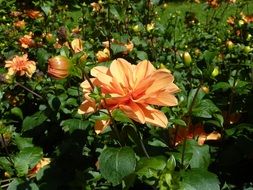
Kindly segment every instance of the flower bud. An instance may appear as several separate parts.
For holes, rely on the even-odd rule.
[[[233,42],[229,40],[229,41],[226,42],[226,45],[229,50],[232,50],[234,46],[234,43]]]
[[[69,74],[70,66],[70,61],[67,57],[63,56],[59,55],[61,56],[56,56],[49,59],[48,62],[48,74],[54,78],[57,79],[62,79],[66,78]]]
[[[192,59],[189,53],[188,52],[184,52],[183,55],[183,61],[186,66],[189,66],[191,64],[192,60]]]
[[[212,77],[216,77],[219,73],[219,67],[217,65],[212,72],[211,76],[212,74]]]
[[[107,48],[106,48],[102,51],[98,51],[96,54],[97,61],[100,63],[100,62],[104,62],[109,60],[110,58],[110,50]]]
[[[71,48],[73,49],[74,53],[77,53],[82,51],[83,50],[82,41],[81,39],[78,38],[74,39],[71,43]]]

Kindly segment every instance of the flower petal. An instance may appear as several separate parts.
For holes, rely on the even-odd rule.
[[[119,105],[119,108],[130,118],[140,123],[144,124],[145,122],[145,117],[143,112],[139,105],[133,102],[128,102],[130,103],[127,103]]]
[[[110,68],[110,72],[113,77],[123,86],[128,89],[132,88],[133,86],[133,72],[132,67],[130,63],[124,59],[120,58],[118,58],[111,63]]]
[[[157,126],[164,128],[166,128],[168,124],[168,120],[164,113],[149,106],[146,107],[142,106],[141,109],[142,107],[142,112],[143,112],[145,116],[145,120],[146,122],[151,124]]]
[[[144,78],[145,78],[153,72],[155,71],[155,67],[148,61],[146,60],[142,60],[144,61],[139,62],[136,66],[134,70],[134,77],[135,81],[134,82],[136,87],[140,82],[142,82]]]
[[[97,134],[98,134],[102,133],[109,124],[110,124],[110,120],[96,120],[94,128],[95,128],[96,135]]]
[[[141,102],[143,101],[143,103],[148,104],[156,105],[161,106],[176,106],[178,104],[178,100],[177,99],[174,95],[169,93],[170,92],[165,91],[161,91],[156,93],[152,96],[147,97],[145,96],[144,95],[143,100],[138,100],[136,101]]]
[[[174,78],[172,74],[169,73],[171,72],[167,72],[163,70],[157,70],[152,76],[153,82],[151,86],[146,90],[146,94],[150,94],[155,92],[158,91],[168,88],[168,84],[169,86],[174,80]]]
[[[78,113],[81,114],[86,114],[95,112],[96,108],[96,103],[94,101],[84,100],[80,106],[78,110]]]

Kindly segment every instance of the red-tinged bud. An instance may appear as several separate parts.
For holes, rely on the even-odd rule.
[[[183,55],[183,61],[185,65],[189,66],[191,64],[192,60],[191,56],[188,52],[184,52]]]
[[[69,72],[71,65],[70,61],[67,57],[63,56],[59,55],[61,56],[56,56],[49,59],[48,62],[48,74],[54,78],[59,80],[62,79],[66,78],[69,74]]]

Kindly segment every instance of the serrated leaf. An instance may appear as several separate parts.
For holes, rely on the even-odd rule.
[[[47,117],[43,111],[40,111],[30,116],[25,117],[24,121],[23,119],[22,127],[22,131],[25,131],[30,130],[40,125],[47,120]]]
[[[29,147],[22,149],[14,158],[14,166],[17,171],[18,175],[19,176],[23,176],[27,174],[28,173],[28,169],[34,167],[39,161],[42,158],[43,154],[42,149],[38,147]]]
[[[63,130],[66,132],[70,132],[71,133],[75,131],[76,130],[84,130],[88,127],[90,123],[89,121],[85,121],[78,119],[67,119],[69,120],[65,120],[61,122],[61,126],[63,126]]]
[[[213,114],[218,112],[220,111],[218,107],[209,99],[205,99],[201,101],[193,107],[192,111],[192,115],[196,117],[208,118],[212,118],[212,116]]]
[[[29,181],[25,181],[20,178],[17,178],[13,180],[9,185],[7,189],[8,190],[22,190],[20,189],[25,190],[39,190],[39,187],[33,182]]]
[[[123,52],[127,50],[125,46],[113,43],[112,42],[111,46],[110,46],[113,52],[113,54],[115,54]]]
[[[214,174],[204,169],[192,169],[181,173],[182,181],[185,184],[191,185],[189,186],[198,190],[220,190],[219,182],[218,177]]]
[[[103,150],[99,158],[99,164],[101,173],[103,177],[114,185],[118,185],[122,182],[123,178],[129,175],[134,172],[136,164],[135,154],[131,147],[122,147],[120,148],[107,148]]]
[[[17,146],[19,150],[21,150],[28,147],[33,147],[34,145],[32,142],[32,138],[28,138],[20,137],[20,136],[19,134],[15,134],[14,137],[14,141]]]
[[[153,177],[154,172],[160,171],[164,169],[166,166],[166,158],[161,156],[157,157],[151,157],[149,158],[143,157],[138,161],[136,169],[136,174],[139,176],[144,176],[148,178]]]
[[[189,162],[191,168],[208,168],[210,162],[210,158],[209,147],[208,145],[198,145],[198,143],[194,140],[187,140],[186,144],[185,153],[186,154],[192,154],[192,156]]]
[[[132,123],[133,124],[132,120],[127,117],[125,113],[124,113],[120,110],[119,109],[115,109],[112,113],[113,118],[117,121],[121,122]]]
[[[76,97],[80,96],[81,92],[80,92],[78,87],[71,87],[67,89],[67,93],[72,96]]]

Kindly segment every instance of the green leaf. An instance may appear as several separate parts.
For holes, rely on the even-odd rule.
[[[169,122],[173,124],[185,127],[187,126],[184,120],[180,119],[170,119]]]
[[[119,20],[121,21],[122,20],[122,16],[120,15],[119,10],[122,8],[117,6],[112,5],[111,4],[110,9],[111,14]]]
[[[25,181],[19,178],[17,178],[13,180],[8,187],[7,190],[39,190],[39,187],[33,182],[29,181]]]
[[[72,96],[76,97],[80,96],[81,92],[80,92],[78,87],[71,87],[67,89],[67,93]]]
[[[28,138],[20,137],[20,136],[17,132],[14,136],[14,141],[17,146],[19,150],[21,150],[28,147],[33,147],[34,145],[32,142],[32,138]]]
[[[215,84],[211,87],[213,87],[213,91],[215,91],[219,89],[223,89],[221,90],[226,91],[231,88],[230,84],[226,82],[219,82]]]
[[[115,54],[123,52],[127,50],[125,46],[113,43],[112,42],[111,46],[110,46],[113,52],[113,54]]]
[[[132,120],[127,117],[125,113],[118,109],[115,109],[112,113],[113,118],[117,121],[125,123],[125,122],[128,123],[132,123],[133,124]]]
[[[55,111],[59,110],[60,106],[61,106],[61,102],[59,98],[60,97],[54,96],[53,95],[49,97],[48,102],[49,105],[52,110]]]
[[[216,52],[206,51],[204,53],[204,58],[206,62],[206,63],[211,64],[217,53]]]
[[[41,8],[46,15],[48,16],[51,12],[51,7],[49,6],[41,6]]]
[[[192,115],[196,117],[208,118],[212,118],[212,116],[213,114],[218,112],[220,111],[218,107],[209,99],[205,99],[201,101],[193,107],[192,111]]]
[[[99,164],[101,173],[103,177],[114,185],[118,185],[122,182],[123,178],[129,175],[134,172],[136,164],[135,154],[131,147],[122,147],[120,148],[107,148],[103,150],[99,158]]]
[[[76,130],[84,130],[88,128],[86,127],[88,127],[90,123],[89,121],[85,121],[78,119],[68,119],[66,120],[65,120],[61,122],[61,126],[63,126],[63,130],[66,132],[72,133]]]
[[[216,175],[203,169],[192,169],[181,173],[182,181],[185,187],[187,183],[191,188],[189,189],[202,190],[220,190],[219,181]]]
[[[23,176],[27,174],[28,173],[28,169],[34,167],[39,161],[42,158],[43,154],[42,149],[38,147],[28,147],[23,149],[15,156],[14,161],[14,166],[17,171],[18,175],[19,176]]]
[[[136,51],[137,57],[138,59],[143,60],[148,59],[148,56],[146,52],[142,51]]]
[[[158,171],[162,171],[166,166],[166,158],[161,156],[157,157],[152,157],[148,158],[144,157],[140,158],[140,159],[137,164],[136,170],[136,174],[139,176],[145,176],[146,178],[155,177],[152,175]]]
[[[192,156],[189,162],[191,168],[208,168],[210,162],[210,158],[209,147],[208,145],[198,145],[198,143],[194,140],[187,140],[186,143],[185,154],[192,154]],[[179,147],[182,148],[182,147],[183,146]]]
[[[38,111],[40,112],[37,112],[33,115],[25,117],[25,119],[23,121],[22,126],[22,130],[25,131],[30,130],[44,123],[47,119],[47,117],[43,111]]]
[[[20,118],[22,120],[23,119],[23,115],[22,111],[19,107],[15,107],[11,109],[11,113],[16,116]]]
[[[201,101],[205,95],[205,94],[202,89],[192,89],[189,94],[188,97],[187,106],[188,110],[193,102],[194,105],[193,106],[194,108],[196,104],[197,106]],[[193,101],[194,99],[194,103]]]
[[[13,174],[13,170],[12,167],[13,167],[11,162],[10,161],[5,158],[7,157],[0,157],[0,168],[9,173],[9,174]]]
[[[39,48],[37,52],[37,57],[38,65],[43,65],[45,67],[46,62],[47,64],[48,58],[52,55],[48,53],[45,49],[41,48]]]

